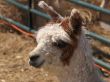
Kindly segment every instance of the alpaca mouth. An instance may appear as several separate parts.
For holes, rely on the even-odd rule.
[[[40,68],[44,63],[45,61],[44,60],[40,62],[35,62],[29,61],[29,64],[34,67],[36,68]]]

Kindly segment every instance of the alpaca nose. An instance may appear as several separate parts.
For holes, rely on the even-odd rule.
[[[43,58],[39,56],[41,55],[36,54],[31,56],[30,55],[30,59],[29,64],[34,67],[38,67],[42,66],[43,62],[44,64],[44,59],[41,59]]]
[[[37,59],[41,57],[38,55],[34,55],[30,57],[30,61],[34,61],[33,62],[37,60]]]

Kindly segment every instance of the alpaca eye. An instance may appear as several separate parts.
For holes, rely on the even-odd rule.
[[[53,45],[59,48],[65,48],[66,47],[68,43],[65,42],[61,40],[57,40],[59,41],[53,43]]]

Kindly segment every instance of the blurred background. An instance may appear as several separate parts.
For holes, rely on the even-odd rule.
[[[48,16],[49,15],[44,14],[45,12],[40,9],[37,4],[41,0],[0,0],[0,82],[58,82],[55,76],[55,75],[43,70],[44,69],[36,69],[28,65],[28,62],[29,52],[37,45],[35,40],[33,37],[33,33],[34,31],[40,29],[38,28],[44,25],[50,20]],[[103,79],[107,81],[105,82],[110,82],[110,0],[43,0],[46,2],[50,5],[58,12],[64,17],[68,16],[73,8],[76,8],[80,10],[82,15],[85,20],[85,24],[84,25],[87,32],[87,37],[89,40],[91,44],[94,51],[93,53],[94,57],[103,62],[104,62],[104,66],[99,61],[99,64],[96,59],[96,63],[98,63],[98,70],[99,69]],[[53,70],[47,70],[51,72]],[[77,2],[81,1],[80,4]],[[89,6],[86,5],[89,4]]]

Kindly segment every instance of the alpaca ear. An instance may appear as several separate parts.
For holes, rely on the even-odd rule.
[[[60,25],[62,26],[62,27],[70,36],[74,34],[79,34],[81,30],[82,22],[83,21],[81,16],[78,10],[77,9],[73,9],[71,13],[70,17],[63,19]]]
[[[43,1],[40,1],[38,4],[38,6],[45,10],[51,17],[53,21],[55,21],[63,19],[63,17],[58,13],[50,6]]]
[[[76,9],[72,9],[71,14],[69,20],[69,25],[71,26],[69,26],[73,32],[77,34],[78,33],[80,33],[82,25],[83,20],[80,14],[80,12]]]

